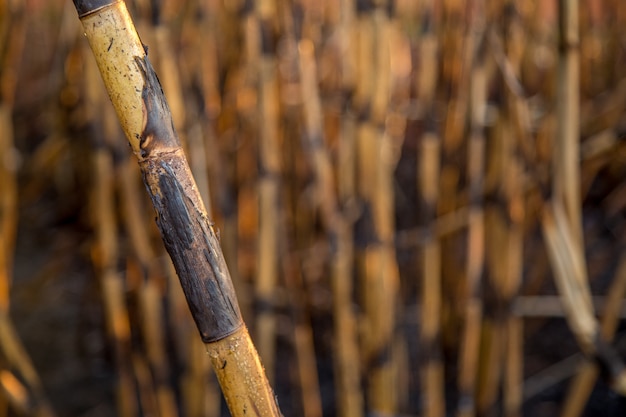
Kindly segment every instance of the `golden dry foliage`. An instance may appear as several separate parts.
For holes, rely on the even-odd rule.
[[[127,0],[127,5],[161,83],[199,192],[219,238],[244,318],[285,416],[564,416],[623,415],[626,390],[624,329],[626,276],[626,34],[626,9],[620,0],[385,0]],[[133,151],[127,144],[71,1],[0,1],[0,415],[227,416],[211,363],[219,369],[223,356],[238,363],[237,336],[206,353],[159,235]],[[122,78],[127,106],[135,106],[137,86]],[[126,120],[139,134],[144,120]],[[229,380],[233,392],[242,386]]]

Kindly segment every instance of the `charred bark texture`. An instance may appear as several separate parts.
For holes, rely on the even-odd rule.
[[[157,214],[156,221],[166,248],[173,262],[195,322],[205,343],[217,341],[233,333],[242,326],[243,322],[230,276],[217,238],[200,197],[171,120],[171,115],[158,79],[147,57],[135,59],[144,77],[142,96],[144,107],[144,127],[140,138],[141,156],[140,165],[145,183]]]
[[[156,157],[161,153],[168,152],[180,149],[180,142],[174,128],[170,110],[159,80],[149,60],[147,54],[143,57],[135,57],[135,61],[144,79],[144,84],[142,92],[143,110],[143,130],[140,138],[141,158],[146,158],[152,156]]]
[[[79,16],[81,18],[90,13],[92,13],[105,7],[116,3],[121,0],[73,0],[74,4]]]

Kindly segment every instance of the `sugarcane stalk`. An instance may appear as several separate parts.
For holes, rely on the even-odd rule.
[[[280,207],[280,144],[278,139],[280,111],[278,105],[279,101],[278,90],[277,67],[273,42],[274,23],[276,13],[274,0],[256,1],[255,22],[258,31],[248,41],[254,43],[259,50],[258,61],[258,77],[259,145],[259,213],[257,277],[255,283],[258,310],[256,315],[255,334],[260,354],[268,368],[267,373],[270,381],[274,379],[274,370],[276,343],[276,315],[272,309],[275,289],[279,273],[278,244],[278,232],[280,221],[279,211]]]
[[[458,378],[459,399],[456,416],[461,417],[472,417],[476,412],[475,396],[476,392],[476,376],[480,345],[480,331],[483,312],[483,307],[480,292],[482,288],[482,276],[484,268],[484,205],[482,199],[484,168],[485,134],[484,130],[487,87],[488,83],[485,61],[486,49],[484,39],[484,23],[481,18],[473,17],[473,35],[476,39],[470,86],[470,126],[471,132],[468,142],[468,154],[467,169],[470,206],[469,210],[466,273],[466,299],[464,308],[465,318],[460,351],[460,362]]]
[[[558,132],[555,138],[555,149],[558,156],[555,160],[553,184],[555,196],[562,201],[567,217],[581,257],[583,250],[583,241],[580,187],[579,142],[580,127],[579,122],[580,109],[579,78],[579,63],[580,59],[579,46],[578,2],[571,0],[559,0],[559,73],[557,91]]]
[[[205,344],[232,415],[281,416],[276,400],[242,318],[228,271],[217,236],[209,219],[173,125],[170,111],[161,86],[148,58],[146,48],[141,42],[124,2],[112,0],[74,0],[74,4],[120,122],[132,149],[138,159],[144,182],[157,214],[156,221],[166,248],[171,257],[196,325]]]
[[[443,364],[441,358],[440,339],[442,294],[441,289],[441,246],[436,237],[430,237],[422,248],[422,258],[421,271],[423,275],[422,294],[422,316],[420,337],[423,345],[429,347],[426,351],[422,372],[422,380],[426,405],[425,410],[425,415],[431,417],[445,416]],[[426,222],[434,217],[434,209],[437,197],[437,182],[440,169],[440,154],[441,142],[439,137],[432,132],[426,132],[422,138],[419,177],[420,191],[424,201],[422,209],[423,217]]]
[[[301,410],[300,415],[304,417],[323,417],[322,399],[314,341],[314,333],[308,309],[307,288],[304,272],[302,268],[303,258],[300,254],[293,253],[292,249],[297,242],[299,234],[297,222],[293,222],[289,229],[283,221],[279,229],[281,233],[279,240],[281,267],[283,273],[286,291],[288,295],[293,327],[293,343],[295,352],[297,368],[297,383],[299,387],[301,402]],[[294,47],[293,52],[297,53],[297,44],[296,22],[290,4],[283,3],[279,14],[284,20],[285,42]],[[298,159],[300,150],[295,141],[285,140],[284,153],[288,162],[284,164],[283,172],[286,178],[297,178]],[[296,181],[291,180],[291,188],[286,180],[288,209],[293,217],[303,218],[297,206],[299,188]],[[285,135],[291,130],[287,126]]]
[[[336,246],[332,261],[332,273],[333,311],[335,318],[336,358],[335,356],[336,388],[338,400],[338,415],[344,417],[363,417],[363,398],[360,387],[361,368],[359,362],[360,353],[358,344],[356,317],[351,307],[353,286],[352,282],[354,251],[351,224],[341,210],[334,189],[332,167],[330,157],[324,146],[323,132],[320,128],[322,116],[316,73],[316,65],[314,45],[310,39],[301,39],[298,46],[307,145],[310,149],[308,155],[314,168],[318,190],[319,208],[327,233]]]
[[[525,174],[523,165],[516,155],[520,153],[527,134],[524,124],[526,110],[523,90],[517,81],[521,72],[521,63],[524,41],[524,32],[514,2],[509,1],[504,4],[505,9],[513,10],[507,22],[506,36],[507,62],[510,62],[511,73],[516,83],[506,82],[506,74],[504,77],[506,86],[505,95],[507,102],[503,114],[505,120],[503,134],[503,163],[504,173],[501,188],[506,202],[507,214],[507,232],[505,280],[501,283],[499,291],[507,312],[503,314],[505,330],[504,335],[504,355],[505,363],[503,375],[503,415],[507,417],[516,417],[521,415],[523,368],[522,336],[523,326],[522,320],[510,313],[512,302],[518,294],[521,284],[523,264],[523,224],[525,212],[521,179]]]
[[[434,129],[430,128],[421,136],[418,148],[418,168],[416,180],[421,201],[419,223],[426,231],[423,243],[420,247],[420,275],[422,279],[421,297],[420,340],[425,347],[423,361],[420,365],[420,379],[423,389],[424,415],[430,417],[439,417],[445,415],[444,369],[441,359],[441,314],[442,302],[441,279],[442,256],[440,238],[432,229],[436,219],[436,211],[439,195],[439,184],[441,172],[441,138]],[[419,51],[423,58],[416,76],[415,82],[419,96],[423,100],[425,111],[430,113],[434,107],[438,76],[437,66],[440,43],[435,30],[436,23],[433,2],[424,2],[422,12],[422,18],[424,22],[424,31],[419,41]]]
[[[580,181],[579,152],[579,136],[580,132],[579,119],[579,39],[578,16],[578,3],[570,0],[559,0],[559,78],[557,93],[557,106],[558,130],[555,136],[553,163],[554,167],[553,186],[554,198],[562,205],[568,224],[567,228],[571,233],[572,243],[578,265],[583,271],[586,267],[585,262],[581,212]],[[577,284],[582,287],[587,285],[586,275],[574,275],[570,279],[581,278]],[[582,292],[586,302],[590,305],[590,291]],[[584,346],[584,341],[578,343]]]

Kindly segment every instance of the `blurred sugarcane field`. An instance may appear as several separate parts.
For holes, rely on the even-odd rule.
[[[284,417],[529,417],[626,416],[626,1],[617,0],[128,0],[124,1],[166,96],[173,122],[228,267],[242,315]],[[123,132],[74,4],[68,0],[0,0],[0,416],[75,417],[217,417],[231,415],[155,220],[156,216],[135,156]]]

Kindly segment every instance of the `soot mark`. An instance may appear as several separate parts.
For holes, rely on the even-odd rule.
[[[143,129],[140,138],[141,157],[148,157],[154,149],[171,149],[181,146],[174,128],[171,113],[159,80],[147,56],[142,57],[134,57],[135,60],[144,80],[142,92],[143,110]]]
[[[171,257],[194,319],[204,342],[213,342],[229,335],[241,327],[243,323],[230,277],[223,258],[220,253],[217,241],[211,233],[210,221],[196,207],[183,178],[187,171],[183,166],[186,162],[181,154],[171,154],[160,158],[149,158],[140,162],[144,175],[144,179],[157,213],[157,223],[167,250]]]
[[[169,239],[175,240],[174,245],[179,245],[186,249],[190,248],[193,242],[194,237],[194,233],[191,226],[191,216],[189,212],[188,199],[185,195],[183,188],[175,177],[171,169],[166,163],[162,163],[163,171],[159,178],[159,184],[163,199],[167,200],[167,211],[162,215],[167,218],[161,219],[162,226],[171,229],[168,233],[163,234]]]

